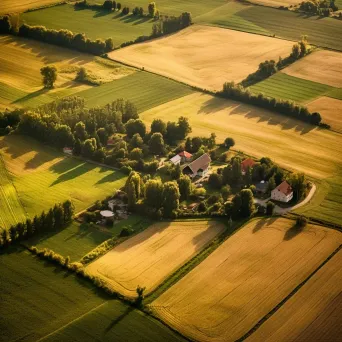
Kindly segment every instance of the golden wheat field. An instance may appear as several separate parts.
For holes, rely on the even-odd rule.
[[[14,13],[21,12],[22,12],[28,9],[38,8],[39,7],[48,5],[59,2],[61,1],[57,0],[16,0],[18,1],[10,0],[1,0],[0,3],[0,14]]]
[[[87,267],[88,272],[105,280],[115,290],[128,297],[135,297],[137,285],[146,287],[146,293],[148,293],[164,280],[169,275],[176,270],[197,253],[215,237],[224,230],[224,225],[220,223],[212,221],[185,221],[183,222],[174,222],[156,223],[143,232],[127,240],[119,245],[102,257],[98,259]]]
[[[295,221],[282,218],[272,218],[268,219],[256,219],[251,221],[227,240],[205,260],[171,288],[164,293],[151,304],[152,311],[171,326],[192,339],[199,341],[235,341],[241,337],[247,332],[298,285],[310,275],[342,242],[342,235],[337,231],[318,226],[310,225],[300,231],[294,227]]]
[[[320,270],[282,307],[255,332],[246,340],[247,342],[296,341],[306,342],[317,341],[339,341],[342,334],[342,316],[339,311],[342,305],[342,253],[340,251]]]
[[[109,53],[110,58],[142,68],[196,86],[209,89],[220,90],[224,82],[231,81],[239,82],[251,73],[256,71],[259,64],[267,59],[274,59],[278,60],[279,56],[285,57],[290,54],[293,42],[226,29],[214,27],[194,25],[178,33],[162,39],[158,39],[145,43],[132,46]]]
[[[249,2],[254,4],[272,7],[276,7],[277,8],[281,6],[290,6],[297,5],[302,1],[298,0],[284,0],[286,1],[280,0],[250,0]]]
[[[318,50],[299,60],[289,66],[282,71],[291,76],[292,76],[312,81],[328,85],[335,87],[342,87],[342,60],[341,53],[327,50]]]

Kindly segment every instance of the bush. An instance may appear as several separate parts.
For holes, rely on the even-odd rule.
[[[222,198],[221,194],[214,194],[210,196],[207,201],[208,205],[212,205],[217,203],[221,203],[223,202],[223,198]]]
[[[122,237],[126,237],[131,235],[135,232],[134,231],[131,227],[123,227],[123,229],[121,231],[119,236]]]
[[[304,228],[307,224],[308,222],[307,218],[303,216],[299,216],[298,218],[297,216],[296,222],[296,226],[300,228]]]
[[[271,216],[273,215],[275,207],[275,205],[272,201],[268,201],[266,207],[266,215]]]
[[[203,188],[196,188],[195,190],[194,188],[191,194],[191,197],[196,199],[198,198],[206,195],[206,190]]]
[[[199,203],[198,208],[197,207],[198,212],[202,213],[207,211],[207,207],[206,203],[202,201],[202,202]]]

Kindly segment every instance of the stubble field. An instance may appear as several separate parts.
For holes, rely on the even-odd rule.
[[[88,272],[103,279],[115,290],[128,297],[135,297],[137,285],[146,287],[146,294],[150,292],[170,274],[199,252],[215,237],[224,230],[224,225],[220,223],[212,221],[187,221],[181,222],[175,221],[155,224],[143,232],[127,240],[119,245],[102,257],[98,259],[87,267]]]
[[[15,1],[11,0],[1,0],[0,7],[0,14],[4,14],[22,12],[28,9],[36,8],[42,6],[44,6],[59,2],[59,0],[19,0]]]
[[[340,251],[321,269],[282,307],[255,332],[245,341],[252,342],[285,341],[300,341],[304,342],[319,341],[339,341],[342,333],[342,317],[340,313],[342,302],[341,286],[342,272],[342,253]]]
[[[199,87],[214,90],[221,90],[224,82],[231,81],[239,82],[257,69],[259,64],[267,59],[276,59],[289,55],[293,44],[292,42],[263,36],[253,35],[237,31],[205,26],[196,25],[168,37],[129,47],[109,53],[109,57],[115,60],[133,65],[139,68],[143,67],[147,70]]]
[[[319,226],[309,225],[301,231],[294,227],[295,221],[279,218],[253,220],[232,236],[205,260],[170,289],[165,292],[151,304],[153,312],[173,327],[189,337],[198,341],[235,341],[241,337],[272,309],[298,285],[306,279],[342,242],[342,236],[339,232]]]

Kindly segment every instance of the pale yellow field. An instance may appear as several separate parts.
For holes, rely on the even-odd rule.
[[[296,62],[292,64],[288,67],[281,71],[291,76],[292,76],[316,82],[336,87],[342,87],[342,53],[326,50],[320,50],[312,53]]]
[[[95,78],[102,82],[107,82],[127,75],[133,72],[133,69],[100,58],[51,45],[38,42],[10,36],[0,36],[0,51],[5,52],[0,54],[0,83],[6,86],[25,92],[29,93],[31,98],[44,95],[60,94],[64,96],[89,88],[90,86],[73,81],[76,75],[77,70],[82,66],[86,68]],[[58,77],[54,89],[47,92],[43,91],[42,80],[40,69],[46,65],[55,65],[58,70]]]
[[[251,73],[256,71],[260,62],[270,59],[278,60],[279,56],[285,57],[290,54],[293,42],[216,27],[194,25],[188,28],[168,37],[114,51],[109,54],[110,58],[152,71],[157,73],[198,87],[217,90],[221,90],[224,82],[229,81],[239,82]]]
[[[342,242],[342,234],[334,230],[318,226],[308,225],[302,232],[294,231],[294,221],[282,218],[254,219],[232,236],[205,260],[188,274],[154,301],[151,305],[153,312],[174,328],[194,340],[199,341],[234,341],[240,338],[248,331],[324,261]]]
[[[88,266],[87,271],[94,275],[106,280],[113,289],[128,297],[136,297],[136,289],[138,285],[146,287],[146,293],[148,293],[164,280],[169,275],[180,267],[188,260],[195,255],[216,236],[224,230],[224,225],[220,223],[211,221],[187,221],[182,222],[174,222],[158,223],[153,225],[143,232],[127,240]]]
[[[234,137],[236,144],[233,148],[258,157],[268,156],[284,167],[303,172],[315,178],[323,178],[330,177],[341,170],[342,150],[342,135],[327,130],[319,129],[313,126],[263,109],[229,100],[222,99],[199,93],[195,93],[149,110],[141,114],[141,118],[148,124],[152,122],[155,117],[167,121],[175,120],[180,116],[186,116],[189,120],[192,130],[192,135],[209,136],[211,131],[216,133],[218,142],[222,142],[227,137]]]
[[[340,251],[315,275],[282,307],[272,316],[254,333],[246,340],[250,342],[295,341],[307,342],[316,341],[340,341],[342,334],[342,317],[341,313],[342,301],[342,252]]]
[[[0,14],[4,14],[22,12],[28,9],[31,9],[55,3],[60,2],[59,0],[1,0],[0,3]]]
[[[307,105],[307,106],[311,112],[319,112],[323,117],[325,122],[331,125],[332,129],[333,129],[342,133],[342,100],[326,97],[320,97]]]
[[[275,7],[277,8],[281,6],[285,6],[287,7],[297,5],[302,1],[300,0],[284,0],[286,1],[280,0],[247,0],[251,3],[255,3],[254,4],[267,6],[271,7]]]

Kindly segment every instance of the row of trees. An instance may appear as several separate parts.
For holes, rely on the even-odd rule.
[[[74,209],[73,205],[71,201],[68,200],[61,204],[57,204],[46,213],[43,211],[41,215],[33,217],[33,220],[29,219],[28,218],[25,222],[21,222],[15,225],[11,226],[8,230],[4,229],[0,229],[0,247],[6,247],[13,243],[17,241],[22,241],[38,233],[43,232],[54,231],[59,230],[63,228],[69,223],[70,223],[74,214]]]
[[[268,97],[261,93],[257,94],[253,94],[248,88],[245,88],[241,85],[237,85],[233,82],[228,82],[223,85],[223,90],[217,94],[224,97],[233,99],[258,106],[272,111],[284,115],[289,116],[308,123],[326,128],[329,128],[330,126],[321,122],[322,119],[320,114],[316,112],[310,113],[306,107],[298,105],[293,102],[288,100],[284,100]]]
[[[188,12],[183,12],[179,17],[171,16],[160,16],[159,21],[158,21],[153,25],[152,32],[152,37],[158,37],[164,35],[173,33],[183,29],[191,25],[192,23],[192,18],[190,13]]]
[[[300,3],[299,8],[302,12],[303,11],[307,13],[316,14],[320,16],[330,16],[331,13],[339,10],[338,6],[335,4],[335,0],[310,0],[308,1],[304,1]]]

